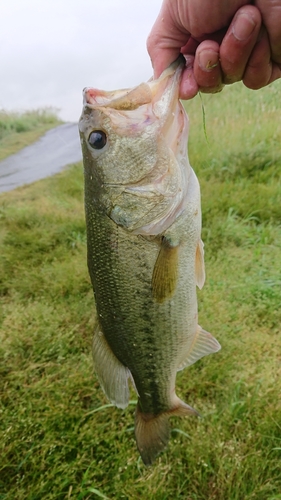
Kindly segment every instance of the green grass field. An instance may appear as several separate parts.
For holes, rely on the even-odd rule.
[[[0,289],[1,299],[0,368],[1,392],[0,447],[0,500],[116,499],[191,500],[281,500],[281,258],[281,120],[280,81],[261,91],[252,92],[237,84],[217,95],[203,95],[206,118],[207,141],[205,137],[200,97],[185,103],[190,119],[189,155],[201,185],[207,279],[203,290],[198,293],[200,324],[220,341],[223,350],[205,358],[177,375],[177,394],[201,413],[203,418],[171,419],[172,433],[169,447],[150,468],[145,468],[138,456],[133,435],[135,394],[127,410],[122,411],[108,405],[93,371],[91,355],[91,339],[95,318],[94,301],[86,266],[86,240],[83,207],[83,180],[82,165],[78,164],[53,177],[0,196],[1,243]]]

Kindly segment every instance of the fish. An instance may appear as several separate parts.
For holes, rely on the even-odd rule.
[[[219,351],[220,345],[214,337],[198,325],[198,313],[196,287],[202,288],[205,280],[204,253],[201,237],[201,207],[199,182],[189,162],[187,147],[189,125],[187,115],[179,99],[179,88],[184,62],[182,58],[172,64],[156,79],[152,79],[133,88],[114,91],[104,91],[89,87],[83,90],[83,109],[79,124],[84,167],[84,192],[87,235],[87,263],[94,293],[97,315],[97,323],[93,337],[93,357],[95,369],[101,386],[108,400],[123,410],[129,403],[130,380],[138,395],[135,417],[135,435],[137,447],[145,465],[151,465],[168,444],[170,433],[169,419],[173,416],[199,415],[197,411],[180,399],[175,392],[177,372],[191,365],[204,356]]]

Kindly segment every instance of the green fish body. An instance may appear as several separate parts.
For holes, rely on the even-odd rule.
[[[220,349],[218,342],[198,325],[196,286],[202,287],[205,279],[203,248],[201,237],[201,216],[199,183],[188,161],[187,152],[188,123],[186,114],[178,99],[179,85],[183,64],[176,61],[158,78],[135,88],[112,92],[105,92],[90,88],[84,90],[84,106],[79,125],[83,154],[85,181],[85,204],[88,252],[88,266],[96,301],[98,324],[94,334],[93,349],[95,368],[102,387],[109,400],[120,408],[125,408],[129,401],[129,379],[131,379],[138,395],[135,423],[135,433],[138,448],[145,464],[151,464],[169,441],[169,416],[197,414],[195,410],[180,400],[175,393],[176,373],[204,356]]]

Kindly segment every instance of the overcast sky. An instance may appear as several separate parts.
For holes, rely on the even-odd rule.
[[[65,120],[78,121],[82,107],[82,90],[86,85],[107,90],[133,86],[149,79],[152,74],[150,59],[146,51],[146,39],[160,9],[163,0],[0,0],[0,109],[15,110],[35,109],[49,106],[59,109],[59,116]]]

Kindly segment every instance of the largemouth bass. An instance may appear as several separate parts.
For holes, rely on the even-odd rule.
[[[129,401],[129,378],[139,395],[135,418],[135,434],[138,449],[145,464],[151,464],[169,442],[169,418],[174,415],[199,414],[176,396],[175,387],[177,371],[194,363],[202,357],[220,349],[219,343],[198,325],[196,285],[201,289],[205,279],[201,221],[200,190],[197,178],[189,163],[187,153],[188,119],[178,98],[180,80],[183,67],[182,61],[176,61],[156,80],[151,80],[132,89],[107,92],[91,88],[84,89],[84,106],[79,125],[83,155],[85,182],[85,202],[88,254],[88,266],[96,302],[98,325],[94,333],[93,352],[95,368],[101,385],[109,400],[118,407],[125,408]]]

